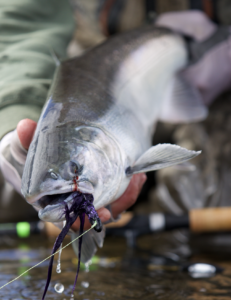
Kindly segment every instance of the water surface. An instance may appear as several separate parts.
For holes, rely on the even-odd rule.
[[[109,299],[113,300],[118,299],[166,299],[172,300],[176,299],[225,300],[231,299],[231,256],[222,253],[214,255],[203,254],[199,252],[188,260],[187,255],[179,255],[170,250],[174,248],[174,241],[169,233],[145,236],[138,239],[138,248],[134,249],[127,248],[125,238],[108,237],[103,248],[98,251],[92,262],[87,269],[82,268],[74,295],[74,299],[86,300]],[[54,240],[40,235],[24,239],[2,238],[0,246],[0,286],[11,280],[33,265],[42,260],[50,254]],[[34,300],[41,299],[46,280],[48,261],[47,261],[0,291],[0,299],[5,300],[27,299]],[[63,250],[61,262],[62,273],[56,274],[56,268],[57,256],[54,264],[52,280],[47,294],[46,299],[70,300],[72,285],[76,274],[77,260],[71,246]],[[224,268],[223,272],[211,278],[197,279],[192,278],[181,268],[188,262],[205,262],[215,264]],[[61,284],[65,287],[62,293],[57,293],[54,288],[56,284]]]

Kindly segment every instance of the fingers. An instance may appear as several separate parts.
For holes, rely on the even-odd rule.
[[[111,210],[114,218],[117,218],[118,215],[127,209],[135,203],[142,188],[147,178],[145,174],[141,172],[141,174],[134,174],[129,185],[127,189],[123,195],[117,200],[111,204]]]
[[[33,137],[35,129],[36,129],[37,124],[35,121],[28,119],[24,119],[20,121],[17,126],[17,131],[19,139],[22,145],[25,149],[28,149]]]
[[[104,223],[108,221],[110,219],[111,215],[108,209],[104,208],[102,208],[97,211],[98,215],[101,220],[102,223]],[[79,230],[80,224],[79,218],[77,218],[77,219],[74,224],[73,224],[71,228],[75,231]],[[86,230],[90,228],[92,226],[89,221],[86,215],[85,219],[84,230]]]

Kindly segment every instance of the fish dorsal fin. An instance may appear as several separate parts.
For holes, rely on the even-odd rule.
[[[179,123],[181,122],[186,123],[198,121],[205,119],[208,113],[207,109],[203,103],[202,98],[199,92],[184,79],[179,75],[174,77],[169,86],[166,92],[166,95],[163,103],[161,112],[160,113],[159,120],[166,122],[173,123]]]
[[[127,168],[126,172],[127,176],[138,173],[151,171],[160,169],[174,165],[184,162],[195,157],[201,153],[201,151],[191,151],[176,145],[168,144],[159,144],[152,147],[147,150],[135,163],[132,167]]]

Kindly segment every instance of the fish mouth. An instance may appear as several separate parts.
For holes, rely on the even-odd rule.
[[[60,203],[62,203],[73,193],[71,192],[63,194],[58,194],[46,195],[44,196],[38,200],[38,204],[44,209],[45,208],[49,205],[56,205]]]
[[[40,207],[39,214],[39,218],[44,221],[51,222],[59,222],[65,220],[65,216],[64,211],[66,203],[67,204],[69,208],[70,207],[73,201],[73,192],[68,192],[70,193],[59,194],[45,195],[38,200],[36,204]]]
[[[89,194],[93,194],[94,190],[92,185],[89,181],[83,180],[79,180],[81,181],[77,181],[77,187],[71,188],[71,190],[63,189],[58,194],[58,190],[54,190],[47,193],[42,194],[38,200],[32,205],[40,211],[38,215],[41,220],[49,222],[59,222],[65,220],[65,205],[67,204],[69,209],[72,204],[74,199],[73,197],[75,192],[85,193]]]

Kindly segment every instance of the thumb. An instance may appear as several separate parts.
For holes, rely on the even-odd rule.
[[[24,119],[20,121],[17,126],[17,133],[20,141],[22,145],[25,149],[28,149],[33,137],[37,124],[36,122],[30,119]]]

